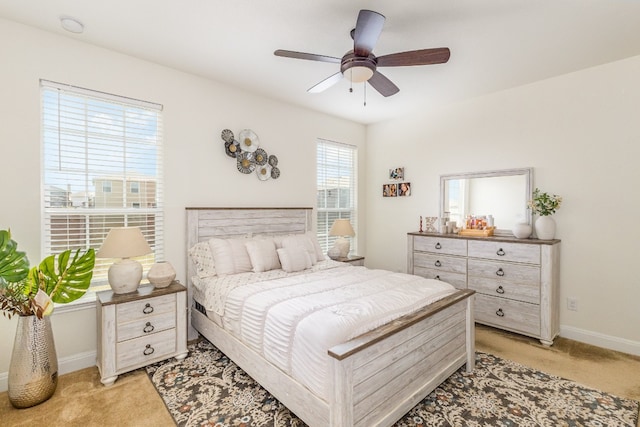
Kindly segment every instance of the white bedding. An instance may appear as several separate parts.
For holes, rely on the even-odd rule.
[[[443,282],[400,273],[356,267],[331,261],[324,261],[315,265],[312,269],[297,273],[287,273],[281,270],[273,270],[262,273],[242,273],[219,278],[194,279],[196,298],[207,310],[222,316],[223,327],[255,351],[303,384],[319,397],[328,400],[331,384],[327,384],[329,365],[328,349],[408,313],[413,312],[454,292],[454,287]]]

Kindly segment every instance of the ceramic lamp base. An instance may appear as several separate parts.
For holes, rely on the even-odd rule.
[[[350,241],[343,237],[338,237],[335,242],[333,247],[330,252],[337,255],[337,258],[345,258],[348,256],[350,249]]]
[[[114,293],[119,294],[128,293],[136,291],[142,278],[142,265],[137,261],[129,259],[122,259],[111,266],[108,271],[108,281]]]

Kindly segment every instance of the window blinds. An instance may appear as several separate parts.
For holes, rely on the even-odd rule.
[[[349,145],[320,139],[317,143],[317,234],[319,243],[325,252],[334,245],[336,236],[329,236],[329,231],[335,219],[342,218],[349,219],[357,235],[358,232],[356,210],[357,192],[357,147]],[[356,240],[352,238],[351,249],[353,253],[357,252]]]
[[[42,221],[42,252],[44,256],[58,253],[67,249],[90,248],[99,249],[110,228],[118,226],[135,226],[140,227],[154,253],[138,259],[146,270],[156,261],[163,258],[162,106],[155,104],[42,80],[41,85],[42,130]],[[114,260],[96,259],[93,283],[105,282],[107,270]]]

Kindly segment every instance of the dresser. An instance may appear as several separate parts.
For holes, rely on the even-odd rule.
[[[116,294],[111,291],[98,292],[96,302],[98,334],[97,353],[97,364],[103,385],[112,385],[120,374],[172,357],[183,359],[187,354],[187,318],[186,287],[174,281],[169,287],[156,289],[152,286],[142,286],[135,292],[124,294]]]
[[[560,240],[519,239],[510,237],[472,237],[447,234],[408,232],[408,253],[407,271],[412,274],[448,282],[458,289],[475,289],[475,322],[537,338],[543,345],[551,345],[559,332],[559,270]]]

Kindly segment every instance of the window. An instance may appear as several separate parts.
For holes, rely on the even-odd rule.
[[[98,250],[110,229],[119,226],[136,226],[141,229],[154,253],[138,258],[146,270],[158,259],[163,259],[162,106],[42,80],[41,84],[43,167],[42,181],[43,191],[43,256],[55,254],[67,249],[92,248]],[[106,285],[107,270],[114,260],[96,259],[92,285]]]
[[[324,140],[318,140],[317,147],[317,232],[318,240],[324,252],[333,246],[336,236],[329,236],[329,231],[335,219],[342,218],[349,219],[356,233],[358,234],[356,209],[357,193],[357,148],[353,146]],[[351,253],[357,253],[356,239],[351,240]]]

